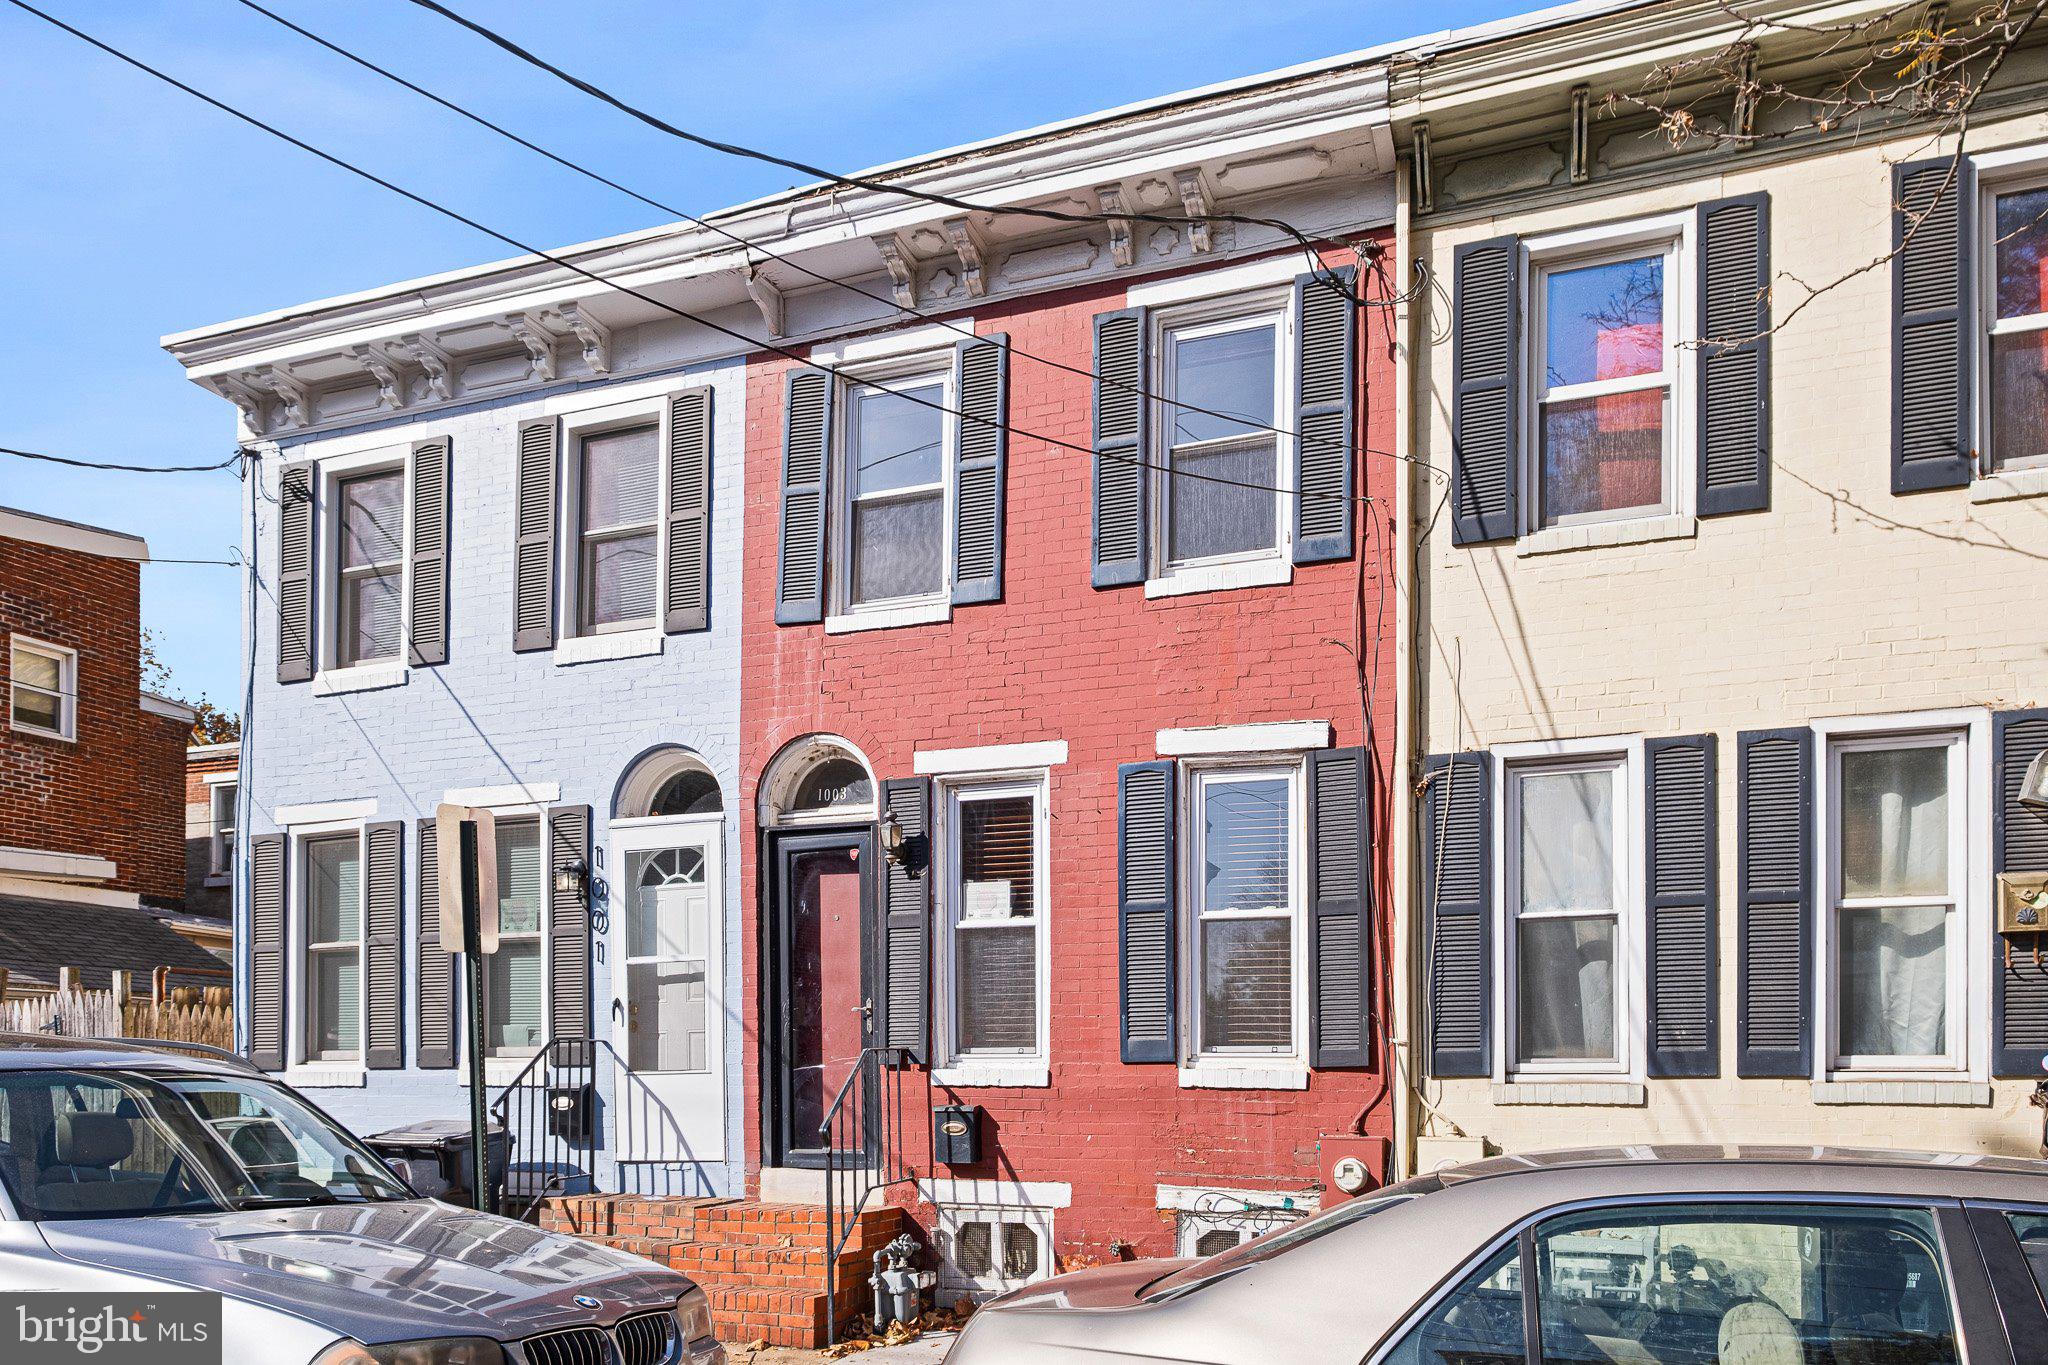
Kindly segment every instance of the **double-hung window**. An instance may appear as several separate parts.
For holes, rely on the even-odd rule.
[[[1213,1059],[1253,1062],[1302,1057],[1302,855],[1299,822],[1301,783],[1298,765],[1282,767],[1198,768],[1190,772],[1189,947],[1190,1050],[1198,1064]]]
[[[1627,995],[1630,954],[1630,891],[1627,762],[1619,756],[1512,766],[1505,772],[1508,934],[1506,945],[1511,1069],[1522,1074],[1621,1072],[1629,1066]]]
[[[1996,190],[1989,195],[1986,230],[1993,236],[1987,253],[1992,264],[1989,334],[1989,398],[1990,460],[1992,472],[2048,466],[2048,185]]]
[[[210,844],[209,870],[214,876],[232,872],[235,849],[238,785],[232,782],[215,783],[209,790]]]
[[[1284,459],[1278,427],[1289,427],[1292,312],[1286,295],[1258,295],[1161,312],[1155,321],[1156,382],[1165,401],[1155,405],[1155,509],[1159,527],[1156,574],[1164,578],[1194,566],[1285,559],[1291,530],[1290,504],[1284,491],[1292,477],[1292,459]]]
[[[849,613],[946,600],[951,542],[949,480],[953,378],[948,356],[945,369],[896,369],[870,383],[848,383],[844,391],[841,437],[843,498],[838,557],[839,609]]]
[[[340,478],[333,483],[338,541],[335,570],[338,599],[332,652],[339,667],[399,660],[401,652],[405,474],[402,467]]]
[[[496,827],[499,910],[499,950],[490,957],[485,983],[486,1051],[491,1056],[517,1056],[531,1053],[545,1043],[545,958],[543,932],[547,894],[542,823],[538,818],[500,821]]]
[[[1919,734],[1835,737],[1829,745],[1826,886],[1830,941],[1832,1063],[1837,1069],[1887,1071],[1960,1070],[1964,1065],[1964,1018],[1968,955],[1964,933],[1967,867],[1966,737],[1951,731]]]
[[[15,636],[11,639],[9,673],[9,723],[13,729],[65,740],[76,739],[77,656],[75,651]]]
[[[1573,255],[1548,258],[1532,248],[1531,304],[1536,315],[1530,331],[1535,346],[1530,385],[1534,407],[1529,486],[1534,492],[1533,529],[1651,515],[1676,510],[1679,376],[1678,243],[1669,242],[1610,250],[1596,256]]]
[[[308,1061],[356,1061],[362,1057],[363,982],[362,977],[363,875],[361,839],[354,833],[314,837],[304,843],[305,895],[305,976],[307,981],[304,1055]]]
[[[947,1009],[944,1020],[947,1053],[956,1064],[1044,1062],[1045,1018],[1040,1004],[1044,986],[1045,854],[1042,829],[1045,807],[1043,778],[997,781],[945,788],[944,831],[947,871],[941,906]]]
[[[660,499],[660,423],[651,422],[627,427],[587,433],[578,438],[577,624],[579,633],[588,635],[651,628],[657,625]]]

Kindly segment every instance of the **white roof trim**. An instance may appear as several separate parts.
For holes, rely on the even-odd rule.
[[[0,506],[0,537],[118,559],[147,562],[149,558],[148,546],[142,537]]]
[[[140,694],[140,708],[145,712],[190,724],[196,720],[197,712],[195,708],[156,693],[145,691]]]
[[[0,846],[0,872],[28,878],[62,881],[101,881],[111,879],[117,874],[118,866],[114,860],[95,855]]]
[[[1161,757],[1171,757],[1274,753],[1293,753],[1329,747],[1332,741],[1332,723],[1322,720],[1291,721],[1160,730],[1157,734],[1156,751]]]

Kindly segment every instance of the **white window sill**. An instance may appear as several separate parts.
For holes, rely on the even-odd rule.
[[[932,1071],[930,1079],[933,1084],[953,1088],[1044,1088],[1050,1085],[1049,1064],[1043,1061],[979,1059],[963,1059]]]
[[[67,743],[76,743],[75,735],[47,729],[37,726],[18,723],[10,723],[10,729],[15,732],[44,739]]]
[[[553,661],[558,667],[592,662],[661,655],[664,647],[663,636],[659,630],[648,629],[568,637],[558,641],[553,651]]]
[[[1244,1065],[1237,1066],[1205,1064],[1179,1067],[1179,1084],[1181,1088],[1206,1089],[1302,1090],[1307,1088],[1308,1072],[1306,1067],[1292,1064]]]
[[[307,1062],[287,1069],[280,1077],[284,1083],[295,1088],[363,1088],[366,1084],[366,1069],[360,1064],[318,1062]]]
[[[386,661],[343,668],[326,669],[314,674],[313,693],[317,696],[328,696],[377,690],[405,685],[409,680],[409,669],[401,661]]]
[[[1545,1080],[1522,1080],[1493,1083],[1491,1097],[1494,1104],[1504,1106],[1582,1106],[1637,1107],[1647,1104],[1647,1087],[1641,1083],[1607,1080]]]
[[[1286,553],[1258,559],[1229,563],[1192,565],[1174,569],[1146,581],[1144,589],[1146,598],[1151,599],[1260,586],[1284,585],[1291,582],[1293,565]]]
[[[488,1057],[484,1059],[484,1080],[486,1088],[505,1087],[516,1082],[533,1062],[533,1055]],[[466,1059],[459,1064],[461,1087],[468,1088],[470,1073]],[[536,1080],[545,1081],[545,1067],[535,1067],[533,1075]]]
[[[2041,496],[2048,496],[2048,466],[2005,471],[1973,480],[1968,491],[1972,503],[1986,503]]]
[[[1586,549],[1611,547],[1676,539],[1693,539],[1697,533],[1697,517],[1689,515],[1661,515],[1643,518],[1548,528],[1521,536],[1515,546],[1516,555],[1524,557]]]
[[[1824,1105],[1879,1105],[1941,1107],[1988,1107],[1994,1098],[1990,1084],[1961,1080],[1882,1080],[1836,1079],[1812,1083],[1812,1101]]]
[[[951,602],[947,597],[928,601],[917,601],[889,607],[851,611],[828,616],[824,624],[827,634],[838,634],[904,627],[942,622],[951,619]]]
[[[232,885],[232,875],[224,871],[207,875],[203,882],[203,887],[209,889],[215,889],[228,887]]]

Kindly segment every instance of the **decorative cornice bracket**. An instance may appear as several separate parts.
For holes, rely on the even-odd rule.
[[[745,288],[770,335],[778,338],[787,335],[785,294],[779,285],[768,279],[758,266],[750,265],[744,279]]]
[[[1176,188],[1185,213],[1190,220],[1190,243],[1193,253],[1211,252],[1213,244],[1212,224],[1206,220],[1214,211],[1199,170],[1188,169],[1175,172]]]
[[[914,308],[916,303],[915,276],[912,259],[900,236],[891,232],[870,238],[877,250],[891,278],[893,295],[898,307],[907,310]]]
[[[1128,268],[1134,264],[1133,222],[1128,218],[1112,217],[1107,220],[1112,260],[1118,268]],[[1128,213],[1121,184],[1113,183],[1096,187],[1095,192],[1101,212],[1105,215],[1116,215]]]
[[[234,404],[240,413],[246,426],[255,434],[266,434],[270,426],[265,395],[249,381],[250,377],[222,374],[203,378],[199,382],[205,387]]]
[[[556,377],[555,334],[541,323],[535,316],[523,313],[513,315],[504,323],[511,333],[525,348],[529,356],[530,378],[537,382],[552,382]]]
[[[396,361],[382,346],[362,342],[349,348],[351,357],[371,374],[378,386],[378,399],[380,407],[395,411],[405,408],[407,395]]]
[[[312,406],[310,392],[305,384],[279,367],[271,366],[257,372],[251,381],[255,386],[275,396],[282,405],[282,422],[287,425],[303,427],[308,424]]]
[[[942,224],[961,268],[963,282],[970,297],[980,297],[986,295],[987,283],[984,262],[984,252],[980,235],[966,216],[945,220]]]
[[[453,397],[453,362],[448,353],[432,340],[422,334],[398,340],[391,348],[400,356],[420,368],[424,375],[428,391],[431,396],[442,401],[451,401]]]
[[[579,345],[584,363],[594,374],[607,375],[611,368],[612,335],[608,327],[586,312],[578,303],[563,303],[547,311],[543,316],[548,327],[558,333],[566,333],[574,337]]]

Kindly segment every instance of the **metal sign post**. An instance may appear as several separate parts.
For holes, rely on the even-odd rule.
[[[484,1059],[486,1036],[484,1013],[484,954],[481,900],[479,894],[478,823],[468,820],[460,821],[460,870],[462,937],[467,988],[468,1048],[471,1141],[471,1180],[474,1208],[489,1212],[489,1154]]]

